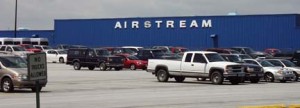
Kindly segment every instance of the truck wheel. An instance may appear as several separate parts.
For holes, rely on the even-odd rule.
[[[234,78],[230,79],[230,81],[232,85],[236,85],[240,83],[241,79],[242,78]]]
[[[106,63],[101,63],[100,65],[100,69],[101,71],[105,71],[107,68],[105,64]]]
[[[250,82],[253,83],[257,83],[261,80],[258,78],[250,78]]]
[[[131,70],[136,70],[136,66],[133,64],[131,64],[130,67]]]
[[[4,92],[12,92],[14,90],[12,80],[9,78],[4,78],[1,82],[1,90]]]
[[[118,71],[124,69],[121,67],[115,67],[115,70]]]
[[[299,75],[295,72],[294,71],[295,76],[294,81],[298,81],[299,77]]]
[[[185,77],[178,76],[180,77],[175,77],[173,78],[177,81],[175,82],[183,82],[185,79]]]
[[[159,82],[167,82],[169,78],[169,75],[167,71],[163,69],[159,69],[157,72],[157,78]]]
[[[81,66],[79,62],[74,62],[73,65],[74,70],[80,70],[81,68]]]
[[[274,75],[271,73],[266,73],[264,76],[264,78],[266,81],[267,82],[274,82]]]
[[[224,79],[222,74],[220,74],[222,73],[218,71],[214,71],[211,75],[211,80],[213,84],[219,84],[219,85],[223,83]]]
[[[90,70],[94,70],[95,68],[95,66],[88,66],[89,71]]]
[[[61,56],[59,59],[59,63],[64,63],[64,60]]]

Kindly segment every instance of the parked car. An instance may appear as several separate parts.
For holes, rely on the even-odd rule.
[[[157,49],[161,50],[165,53],[172,53],[171,48],[173,46],[153,46],[152,49]]]
[[[139,51],[137,55],[137,56],[139,59],[148,61],[148,59],[176,59],[179,58],[175,56],[177,55],[171,55],[173,54],[166,53],[162,50],[156,49],[143,49]]]
[[[215,52],[201,51],[187,51],[189,52],[185,52],[181,60],[171,60],[153,59],[149,59],[148,64],[147,71],[150,72],[158,78],[156,79],[160,82],[167,82],[169,78],[174,78],[178,82],[182,82],[184,81],[186,77],[197,78],[210,78],[213,84],[223,84],[224,79],[228,79],[232,84],[236,84],[240,83],[241,79],[245,76],[244,69],[242,65],[238,63],[230,62],[225,61],[219,54]]]
[[[121,54],[125,54],[136,55],[137,53],[131,49],[129,48],[113,47],[115,48],[112,48],[112,52],[111,53],[112,55]]]
[[[94,48],[70,48],[68,51],[67,56],[67,60],[66,64],[71,65],[73,65],[73,68],[76,70],[80,70],[82,66],[83,67],[88,67],[89,70],[93,70],[96,68],[94,67],[99,67],[101,71],[104,71],[108,69],[114,68],[115,70],[119,70],[123,69],[124,63],[123,65],[123,60],[122,58],[118,56],[114,56],[110,55],[108,51],[106,49]]]
[[[33,45],[33,47],[34,47],[41,50],[43,52],[45,50],[54,49],[52,47],[45,45]]]
[[[281,53],[281,50],[274,48],[268,48],[267,50],[266,48],[264,52],[273,56],[276,54]]]
[[[27,71],[27,61],[21,57],[8,54],[0,54],[0,86],[2,91],[6,92],[10,92],[14,91],[15,88],[29,88],[33,91],[35,91],[37,90],[35,86],[35,81],[29,81]],[[47,83],[47,79],[45,80],[41,80],[39,81],[40,86],[39,91],[43,88],[41,87],[45,87]]]
[[[184,47],[170,47],[171,54],[172,53],[178,54],[182,54],[187,51],[188,51],[188,49]]]
[[[274,66],[273,64],[268,61],[264,60],[259,61],[252,59],[244,59],[245,64],[246,63],[255,64],[260,66],[263,67],[264,73],[264,79],[268,82],[274,82],[275,80],[279,80],[280,82],[284,82],[293,80],[295,77],[295,76],[292,70],[286,68],[278,67]]]
[[[123,58],[124,60],[124,68],[128,68],[132,70],[141,69],[145,70],[147,68],[147,64],[148,62],[144,60],[140,60],[140,59],[133,55],[125,54],[118,54],[115,56],[119,56]]]
[[[267,54],[263,52],[255,51],[251,48],[249,47],[232,47],[231,49],[235,50],[242,54],[247,54],[251,56],[251,57],[255,59],[255,58],[262,57],[267,57]]]
[[[143,49],[143,47],[137,46],[122,46],[122,48],[125,48],[130,49],[136,53],[135,55],[137,55],[137,52],[142,49]]]
[[[32,52],[37,53],[41,52],[41,50],[34,47],[32,46],[34,45],[28,44],[20,44],[21,47],[25,48],[26,51],[28,51]]]
[[[258,65],[253,64],[245,63],[241,57],[236,54],[219,54],[227,61],[233,62],[240,63],[244,66],[245,78],[241,81],[243,82],[248,80],[252,83],[258,83],[260,80],[264,75],[264,73],[262,67]]]
[[[52,49],[48,50],[44,50],[45,54],[46,52],[47,62],[50,62],[57,63],[55,62],[64,63],[67,61],[67,51],[63,50],[57,50]]]
[[[237,51],[232,49],[220,48],[209,48],[205,50],[207,51],[211,51],[216,52],[222,54],[241,54]]]
[[[58,44],[56,47],[56,49],[63,50],[68,50],[70,47],[70,45],[66,44]]]
[[[295,79],[293,80],[298,81],[300,73],[300,67],[297,66],[292,62],[288,60],[284,59],[265,59],[268,61],[274,65],[274,66],[287,68],[288,69],[293,70],[293,71],[295,75]]]
[[[0,48],[0,52],[2,53],[6,53],[15,55],[19,56],[23,58],[27,58],[27,54],[32,53],[32,52],[27,51],[22,47],[18,45],[1,45]]]
[[[298,51],[295,51],[290,60],[295,64],[298,66],[300,66],[300,50],[296,50]]]

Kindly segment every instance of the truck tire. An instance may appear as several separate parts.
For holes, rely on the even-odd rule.
[[[177,76],[179,77],[175,77],[173,78],[177,81],[175,82],[183,82],[185,79],[185,77]]]
[[[250,78],[250,82],[253,83],[258,83],[260,80],[260,78]]]
[[[107,67],[105,63],[101,63],[100,66],[100,71],[104,71],[108,68]]]
[[[274,75],[271,73],[266,73],[264,76],[264,78],[266,81],[267,82],[274,82]]]
[[[79,62],[74,62],[73,65],[74,70],[80,70],[81,68],[81,66]]]
[[[241,79],[242,78],[233,78],[228,81],[230,81],[232,85],[236,85],[240,83]]]
[[[217,84],[218,85],[223,84],[224,78],[220,71],[214,71],[211,75],[211,80],[213,84]]]
[[[64,58],[60,57],[59,59],[59,63],[64,63]]]
[[[1,90],[4,92],[12,92],[14,89],[13,83],[11,79],[9,78],[4,78],[1,82]]]
[[[169,78],[169,76],[168,72],[164,69],[160,69],[157,71],[157,75],[156,75],[159,82],[167,82]]]
[[[89,71],[90,70],[94,70],[95,68],[95,66],[88,66]]]

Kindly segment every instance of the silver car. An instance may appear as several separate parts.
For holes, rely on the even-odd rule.
[[[245,64],[246,63],[255,64],[260,66],[263,67],[264,73],[264,79],[268,82],[275,82],[273,81],[277,80],[281,82],[284,82],[293,80],[295,77],[295,76],[292,70],[285,68],[281,67],[277,67],[275,66],[271,63],[265,60],[258,61],[254,59],[244,59]]]
[[[280,67],[282,67],[293,70],[293,74],[294,73],[296,77],[295,77],[294,81],[298,81],[300,73],[300,67],[297,66],[292,62],[288,60],[284,59],[267,59],[267,61],[268,61],[274,65]]]
[[[29,81],[27,75],[27,61],[19,56],[4,54],[0,54],[0,81],[1,90],[4,92],[10,92],[14,91],[15,88],[21,88],[19,89],[26,88],[32,89],[32,91],[36,91],[37,90],[35,87],[35,81]],[[45,87],[47,83],[47,80],[40,80],[40,86],[39,91],[43,88],[41,87]]]

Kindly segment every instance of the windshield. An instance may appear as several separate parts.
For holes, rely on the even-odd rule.
[[[136,53],[134,51],[128,48],[123,48],[124,53],[130,53],[128,54]]]
[[[27,63],[23,58],[19,57],[0,57],[0,61],[5,67],[12,68],[27,68]]]
[[[67,51],[57,51],[59,55],[60,54],[67,54]]]
[[[106,50],[96,50],[97,55],[100,56],[109,56],[111,54]]]
[[[207,58],[209,61],[210,62],[216,62],[221,61],[225,61],[220,55],[215,53],[210,53],[212,54],[205,54]]]
[[[254,53],[254,50],[250,48],[246,48],[244,49],[247,54],[249,54]]]
[[[242,62],[240,58],[238,56],[234,55],[223,55],[224,58],[231,62]]]
[[[271,63],[267,61],[261,61],[260,64],[264,67],[273,67],[275,66]]]
[[[53,49],[49,46],[43,46],[44,49]]]
[[[241,59],[252,59],[252,57],[248,55],[239,55]]]
[[[13,46],[14,51],[24,51],[26,50],[22,47],[20,46]]]
[[[282,60],[282,63],[287,67],[297,67],[294,63],[288,60]]]
[[[228,51],[232,54],[241,54],[239,52],[234,50],[233,50]]]
[[[131,60],[140,60],[135,56],[128,56],[128,59]]]

